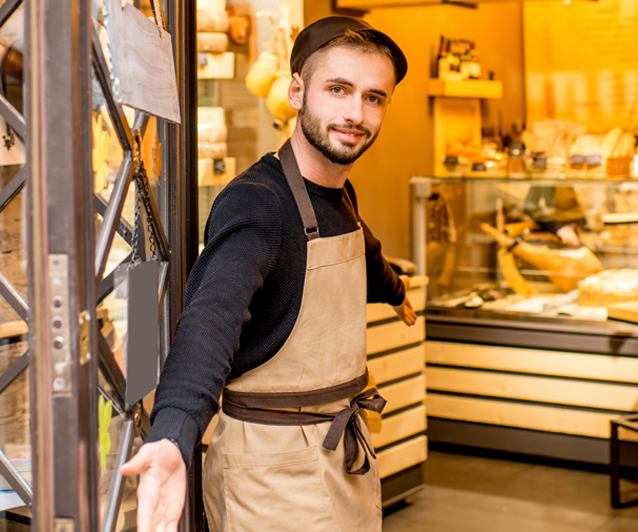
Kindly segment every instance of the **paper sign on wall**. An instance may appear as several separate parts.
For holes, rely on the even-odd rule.
[[[105,0],[105,20],[108,32],[108,41],[111,58],[114,97],[118,102],[160,118],[173,122],[181,123],[176,77],[171,36],[128,2],[119,0]]]

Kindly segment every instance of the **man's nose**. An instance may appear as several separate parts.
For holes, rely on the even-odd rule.
[[[362,123],[363,119],[363,103],[361,98],[354,97],[356,98],[349,98],[347,106],[344,113],[344,119],[345,121],[354,125],[358,125]]]

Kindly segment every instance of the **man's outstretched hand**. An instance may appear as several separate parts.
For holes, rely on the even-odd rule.
[[[408,276],[402,275],[400,278],[404,285],[406,294],[404,301],[401,305],[393,306],[395,312],[401,320],[409,326],[413,326],[416,322],[417,316],[415,312],[407,295],[407,291],[409,290],[410,286],[410,280]]]
[[[137,532],[177,532],[186,497],[186,468],[181,452],[175,444],[167,439],[160,441],[144,444],[135,456],[123,466],[122,471],[123,476],[132,476],[141,475],[137,491],[138,506],[137,511]]]

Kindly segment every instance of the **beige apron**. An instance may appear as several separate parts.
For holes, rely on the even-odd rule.
[[[374,389],[361,393],[367,384],[366,359],[366,276],[365,247],[362,229],[336,237],[320,238],[315,216],[289,142],[280,151],[281,162],[308,234],[306,275],[300,313],[291,334],[281,349],[266,363],[227,383],[223,396],[223,409],[209,446],[204,469],[204,499],[211,532],[381,532],[382,515],[379,476],[367,426],[361,422],[359,407],[380,412],[385,402]]]

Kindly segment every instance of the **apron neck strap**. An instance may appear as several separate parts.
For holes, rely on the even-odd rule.
[[[300,173],[299,168],[292,147],[290,139],[289,138],[279,150],[279,156],[287,182],[292,192],[304,226],[304,231],[309,241],[320,237],[318,225],[315,213],[303,178]]]

